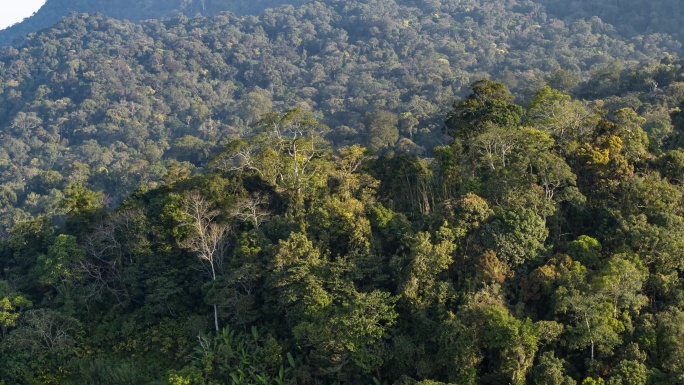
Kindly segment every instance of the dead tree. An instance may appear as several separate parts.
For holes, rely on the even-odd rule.
[[[230,213],[231,216],[242,221],[249,221],[254,225],[255,229],[259,229],[260,225],[270,217],[270,212],[262,207],[268,204],[268,198],[258,193],[250,195],[250,197],[246,197],[238,201],[233,208]]]
[[[183,211],[188,220],[184,224],[190,228],[192,234],[184,241],[184,247],[194,252],[202,263],[203,269],[208,276],[214,281],[217,279],[217,274],[221,269],[226,253],[227,255],[228,237],[231,228],[226,224],[218,223],[216,220],[220,212],[211,208],[210,203],[198,193],[193,192],[188,194],[183,200]],[[219,331],[218,316],[218,309],[217,304],[213,304],[215,325],[216,331]]]

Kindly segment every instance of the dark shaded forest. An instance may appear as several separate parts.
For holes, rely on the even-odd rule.
[[[619,31],[627,36],[648,33],[666,33],[680,40],[684,37],[679,21],[684,13],[684,4],[678,1],[669,0],[651,1],[638,0],[634,1],[616,0],[595,1],[585,0],[575,0],[560,2],[545,0],[539,0],[538,3],[546,7],[547,12],[562,19],[573,20],[581,18],[589,19],[593,17],[598,17],[616,27]]]
[[[448,384],[643,385],[678,384],[684,376],[684,73],[674,21],[677,5],[654,1],[650,21],[625,27],[607,24],[645,16],[635,4],[619,14],[607,3],[569,2],[544,6],[528,1],[330,1],[263,10],[258,16],[219,13],[228,2],[139,2],[126,9],[103,3],[88,9],[135,20],[159,17],[136,24],[99,15],[74,14],[0,53],[0,384],[297,384],[444,385]],[[247,14],[278,2],[243,2],[235,11]]]

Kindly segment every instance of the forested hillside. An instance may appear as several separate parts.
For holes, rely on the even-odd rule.
[[[209,16],[225,11],[243,15],[247,14],[258,15],[266,9],[288,4],[297,6],[302,4],[307,0],[253,0],[249,1],[231,0],[113,0],[109,1],[93,0],[47,0],[46,4],[32,16],[17,24],[0,32],[0,46],[12,44],[15,39],[22,40],[26,35],[49,27],[71,13],[99,13],[105,16],[122,20],[137,21],[149,19],[159,19],[171,17],[180,12],[190,16],[197,14]],[[627,36],[654,33],[668,34],[681,41],[683,37],[680,20],[684,14],[684,4],[676,0],[601,0],[572,0],[566,1],[537,0],[517,2],[524,7],[532,7],[528,12],[535,14],[543,14],[547,12],[557,18],[569,23],[582,19],[586,20],[597,17],[615,26],[618,31]],[[433,6],[440,2],[433,0],[401,0],[404,5]]]
[[[169,17],[136,23],[78,12],[0,53],[0,384],[332,385],[336,384],[415,385],[667,385],[680,383],[684,377],[684,72],[676,29],[664,13],[676,16],[678,5],[663,1],[646,4],[572,1],[542,5],[532,1],[343,0],[311,1],[263,10],[277,1],[141,1],[133,3],[84,0],[67,5],[125,18]],[[57,15],[68,3],[50,0],[40,15]],[[623,22],[645,16],[649,6],[651,21],[625,27]],[[597,16],[622,24],[615,28]]]
[[[625,41],[609,26],[596,19],[569,24],[530,12],[533,8],[510,1],[493,3],[486,1],[401,3],[390,0],[362,2],[346,1],[314,2],[267,11],[260,17],[241,17],[225,14],[210,18],[180,16],[165,22],[149,21],[138,25],[97,16],[74,15],[52,28],[29,38],[22,49],[6,48],[0,57],[0,180],[2,184],[2,223],[5,228],[37,214],[61,215],[60,201],[67,185],[81,181],[94,190],[104,190],[114,206],[138,186],[159,184],[171,168],[191,169],[203,165],[231,139],[249,135],[249,127],[265,112],[296,107],[311,111],[332,129],[327,137],[339,146],[359,142],[379,152],[393,147],[402,152],[428,154],[433,146],[444,141],[439,128],[450,103],[467,93],[469,83],[489,75],[508,84],[525,104],[537,89],[547,83],[565,90],[573,89],[584,78],[594,77],[587,92],[589,99],[616,94],[630,75],[628,70],[642,62],[654,63],[681,46],[659,35],[640,36]],[[653,78],[637,79],[630,83],[630,91],[651,93]],[[657,91],[669,92],[668,84],[680,80],[677,73],[658,83]],[[674,59],[653,71],[673,72]],[[658,118],[668,120],[667,106],[660,105]]]
[[[103,195],[76,183],[67,187],[61,206],[68,216],[62,226],[53,226],[42,217],[17,225],[0,245],[0,327],[0,378],[7,384],[424,384],[676,384],[684,368],[684,292],[679,278],[684,268],[683,151],[681,112],[674,109],[674,130],[659,141],[642,130],[645,120],[627,107],[608,114],[599,103],[584,103],[549,87],[540,89],[526,108],[516,104],[505,85],[486,80],[474,82],[469,97],[452,105],[442,128],[450,141],[434,149],[432,158],[390,151],[378,156],[356,144],[335,149],[323,138],[328,129],[303,109],[268,113],[255,123],[252,137],[231,141],[200,176],[176,169],[158,189],[140,188],[113,212],[103,207]]]
[[[264,9],[277,7],[284,4],[297,5],[301,4],[305,0],[179,0],[150,0],[146,1],[134,0],[47,0],[40,10],[30,17],[19,23],[0,31],[0,46],[10,45],[23,40],[26,35],[48,28],[73,13],[101,14],[108,17],[136,22],[148,19],[158,19],[169,18],[181,13],[188,15],[201,14],[207,16],[215,15],[221,12],[230,12],[241,15],[248,14],[260,14]]]
[[[549,13],[563,19],[572,20],[583,18],[599,17],[606,22],[612,24],[622,33],[626,35],[633,35],[647,33],[667,33],[680,40],[684,37],[684,31],[680,22],[684,13],[684,3],[676,0],[659,0],[655,1],[639,0],[604,0],[600,1],[588,0],[575,0],[563,1],[539,0],[538,3],[544,5]]]

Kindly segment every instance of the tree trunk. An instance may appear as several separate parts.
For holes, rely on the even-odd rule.
[[[217,304],[213,304],[214,314],[215,328],[217,332],[219,331],[218,314],[217,308]],[[211,262],[212,276],[212,280],[216,282],[216,274],[214,266],[213,260]]]

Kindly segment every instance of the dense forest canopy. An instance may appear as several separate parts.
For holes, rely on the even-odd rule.
[[[47,0],[43,6],[35,13],[23,21],[3,30],[0,30],[0,46],[5,46],[22,41],[26,35],[50,27],[72,13],[79,13],[100,14],[117,19],[137,22],[143,20],[168,18],[181,13],[189,15],[201,14],[207,16],[214,15],[223,12],[230,12],[241,15],[248,14],[260,14],[263,10],[286,4],[295,5],[301,4],[304,0],[176,0],[111,0],[107,1],[99,0]]]
[[[553,1],[548,0],[538,0],[538,2],[546,7],[547,12],[562,19],[573,20],[584,18],[599,17],[606,22],[613,24],[620,32],[626,35],[634,35],[646,33],[667,33],[680,40],[684,37],[680,21],[684,15],[684,3],[674,0],[660,0],[656,1],[638,0],[604,0],[600,1],[586,0]]]
[[[671,74],[657,79],[657,91],[668,93],[670,83],[677,83],[675,52],[681,45],[663,35],[639,36],[626,40],[599,19],[568,24],[535,11],[532,3],[473,1],[454,2],[376,0],[311,2],[297,8],[290,6],[265,11],[260,17],[223,14],[211,18],[178,16],[167,21],[147,21],[138,25],[98,16],[73,15],[52,28],[29,37],[21,49],[6,47],[0,56],[0,169],[4,204],[0,218],[4,228],[38,214],[62,215],[59,202],[67,185],[81,181],[94,190],[104,190],[114,206],[141,184],[155,186],[169,171],[169,164],[186,169],[202,166],[230,140],[250,134],[249,127],[266,111],[297,107],[311,111],[332,129],[327,137],[339,146],[359,142],[378,152],[392,147],[402,152],[428,154],[435,145],[444,142],[440,128],[450,103],[467,94],[469,83],[489,75],[506,83],[525,104],[541,85],[585,92],[581,95],[592,100],[616,94],[629,81],[629,92],[650,94],[658,72]],[[666,64],[651,68],[656,73],[634,76],[629,70],[640,63],[656,63],[667,56]],[[668,126],[667,108],[660,103],[654,117]],[[576,87],[583,79],[592,79],[587,90]]]
[[[682,356],[684,240],[682,124],[677,110],[673,111],[674,129],[660,140],[642,129],[646,120],[629,107],[609,113],[598,102],[588,104],[549,87],[541,88],[526,107],[518,105],[505,85],[482,79],[472,84],[470,95],[452,105],[442,128],[449,143],[433,149],[434,158],[392,151],[379,155],[357,144],[336,148],[324,137],[329,128],[304,109],[265,113],[255,124],[252,137],[233,140],[195,177],[180,168],[172,169],[158,189],[139,188],[114,211],[104,208],[103,195],[77,182],[66,187],[60,207],[67,213],[63,224],[55,226],[42,217],[17,224],[0,245],[1,303],[0,380],[22,384],[221,384],[504,384],[675,384],[684,369]]]
[[[98,13],[121,20],[138,21],[149,19],[158,19],[171,17],[180,12],[189,15],[199,14],[210,16],[226,11],[241,15],[249,14],[258,15],[266,9],[288,4],[297,6],[303,4],[307,0],[253,0],[249,1],[231,0],[113,0],[109,1],[93,0],[47,0],[45,5],[32,16],[17,24],[0,32],[0,46],[12,44],[14,40],[21,41],[25,35],[47,28],[71,13]],[[588,20],[595,16],[611,24],[621,33],[627,36],[654,33],[666,33],[680,40],[683,38],[680,21],[684,13],[684,4],[676,0],[659,0],[655,1],[639,0],[574,0],[564,1],[536,0],[515,2],[531,13],[548,13],[559,19],[571,23],[580,19]],[[402,4],[433,7],[440,1],[432,0],[402,0]]]
[[[647,4],[573,1],[542,5],[533,1],[328,0],[264,9],[280,2],[178,1],[174,2],[83,2],[78,6],[129,19],[163,18],[136,23],[77,12],[0,54],[0,384],[159,384],[182,385],[238,384],[557,385],[677,385],[684,376],[684,71],[675,26],[678,6],[664,0]],[[613,27],[608,22],[644,17],[646,6],[651,10],[649,23]]]

